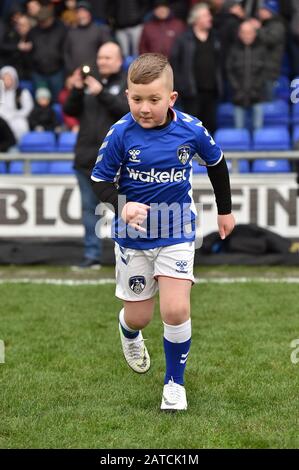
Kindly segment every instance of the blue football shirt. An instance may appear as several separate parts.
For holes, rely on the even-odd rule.
[[[161,128],[145,129],[138,124],[129,112],[111,127],[100,148],[97,160],[91,176],[93,181],[117,182],[119,194],[125,196],[127,201],[133,201],[143,203],[151,206],[145,223],[146,233],[139,232],[126,225],[120,218],[113,223],[113,239],[122,246],[138,249],[149,249],[194,240],[195,236],[195,223],[196,211],[192,195],[192,159],[198,160],[199,164],[210,166],[216,165],[223,158],[223,153],[211,136],[198,119],[185,113],[172,109],[173,119],[167,126]]]

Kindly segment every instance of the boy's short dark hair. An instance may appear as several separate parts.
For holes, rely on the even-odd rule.
[[[171,67],[168,61],[167,57],[162,54],[158,53],[146,53],[141,55],[136,59],[132,63],[129,68],[128,73],[128,80],[135,84],[148,84],[159,78],[165,70],[172,71]]]

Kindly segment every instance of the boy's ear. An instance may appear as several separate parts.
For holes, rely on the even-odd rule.
[[[173,107],[178,97],[178,92],[174,91],[172,93],[171,91],[170,98],[170,107]]]
[[[125,93],[128,98],[128,89],[127,90],[126,88]]]

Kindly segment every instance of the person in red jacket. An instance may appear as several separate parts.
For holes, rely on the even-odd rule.
[[[157,0],[154,5],[153,18],[145,24],[142,33],[139,46],[139,50],[140,54],[153,52],[160,53],[168,57],[170,57],[171,52],[174,41],[178,35],[179,35],[186,29],[186,25],[182,20],[175,18],[167,0]]]

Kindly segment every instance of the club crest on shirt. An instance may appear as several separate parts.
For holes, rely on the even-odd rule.
[[[190,156],[190,146],[188,145],[182,145],[178,147],[177,151],[177,155],[180,162],[184,165],[186,164]]]
[[[129,278],[129,285],[131,290],[136,294],[141,294],[144,289],[146,285],[146,281],[144,276],[133,276]]]

